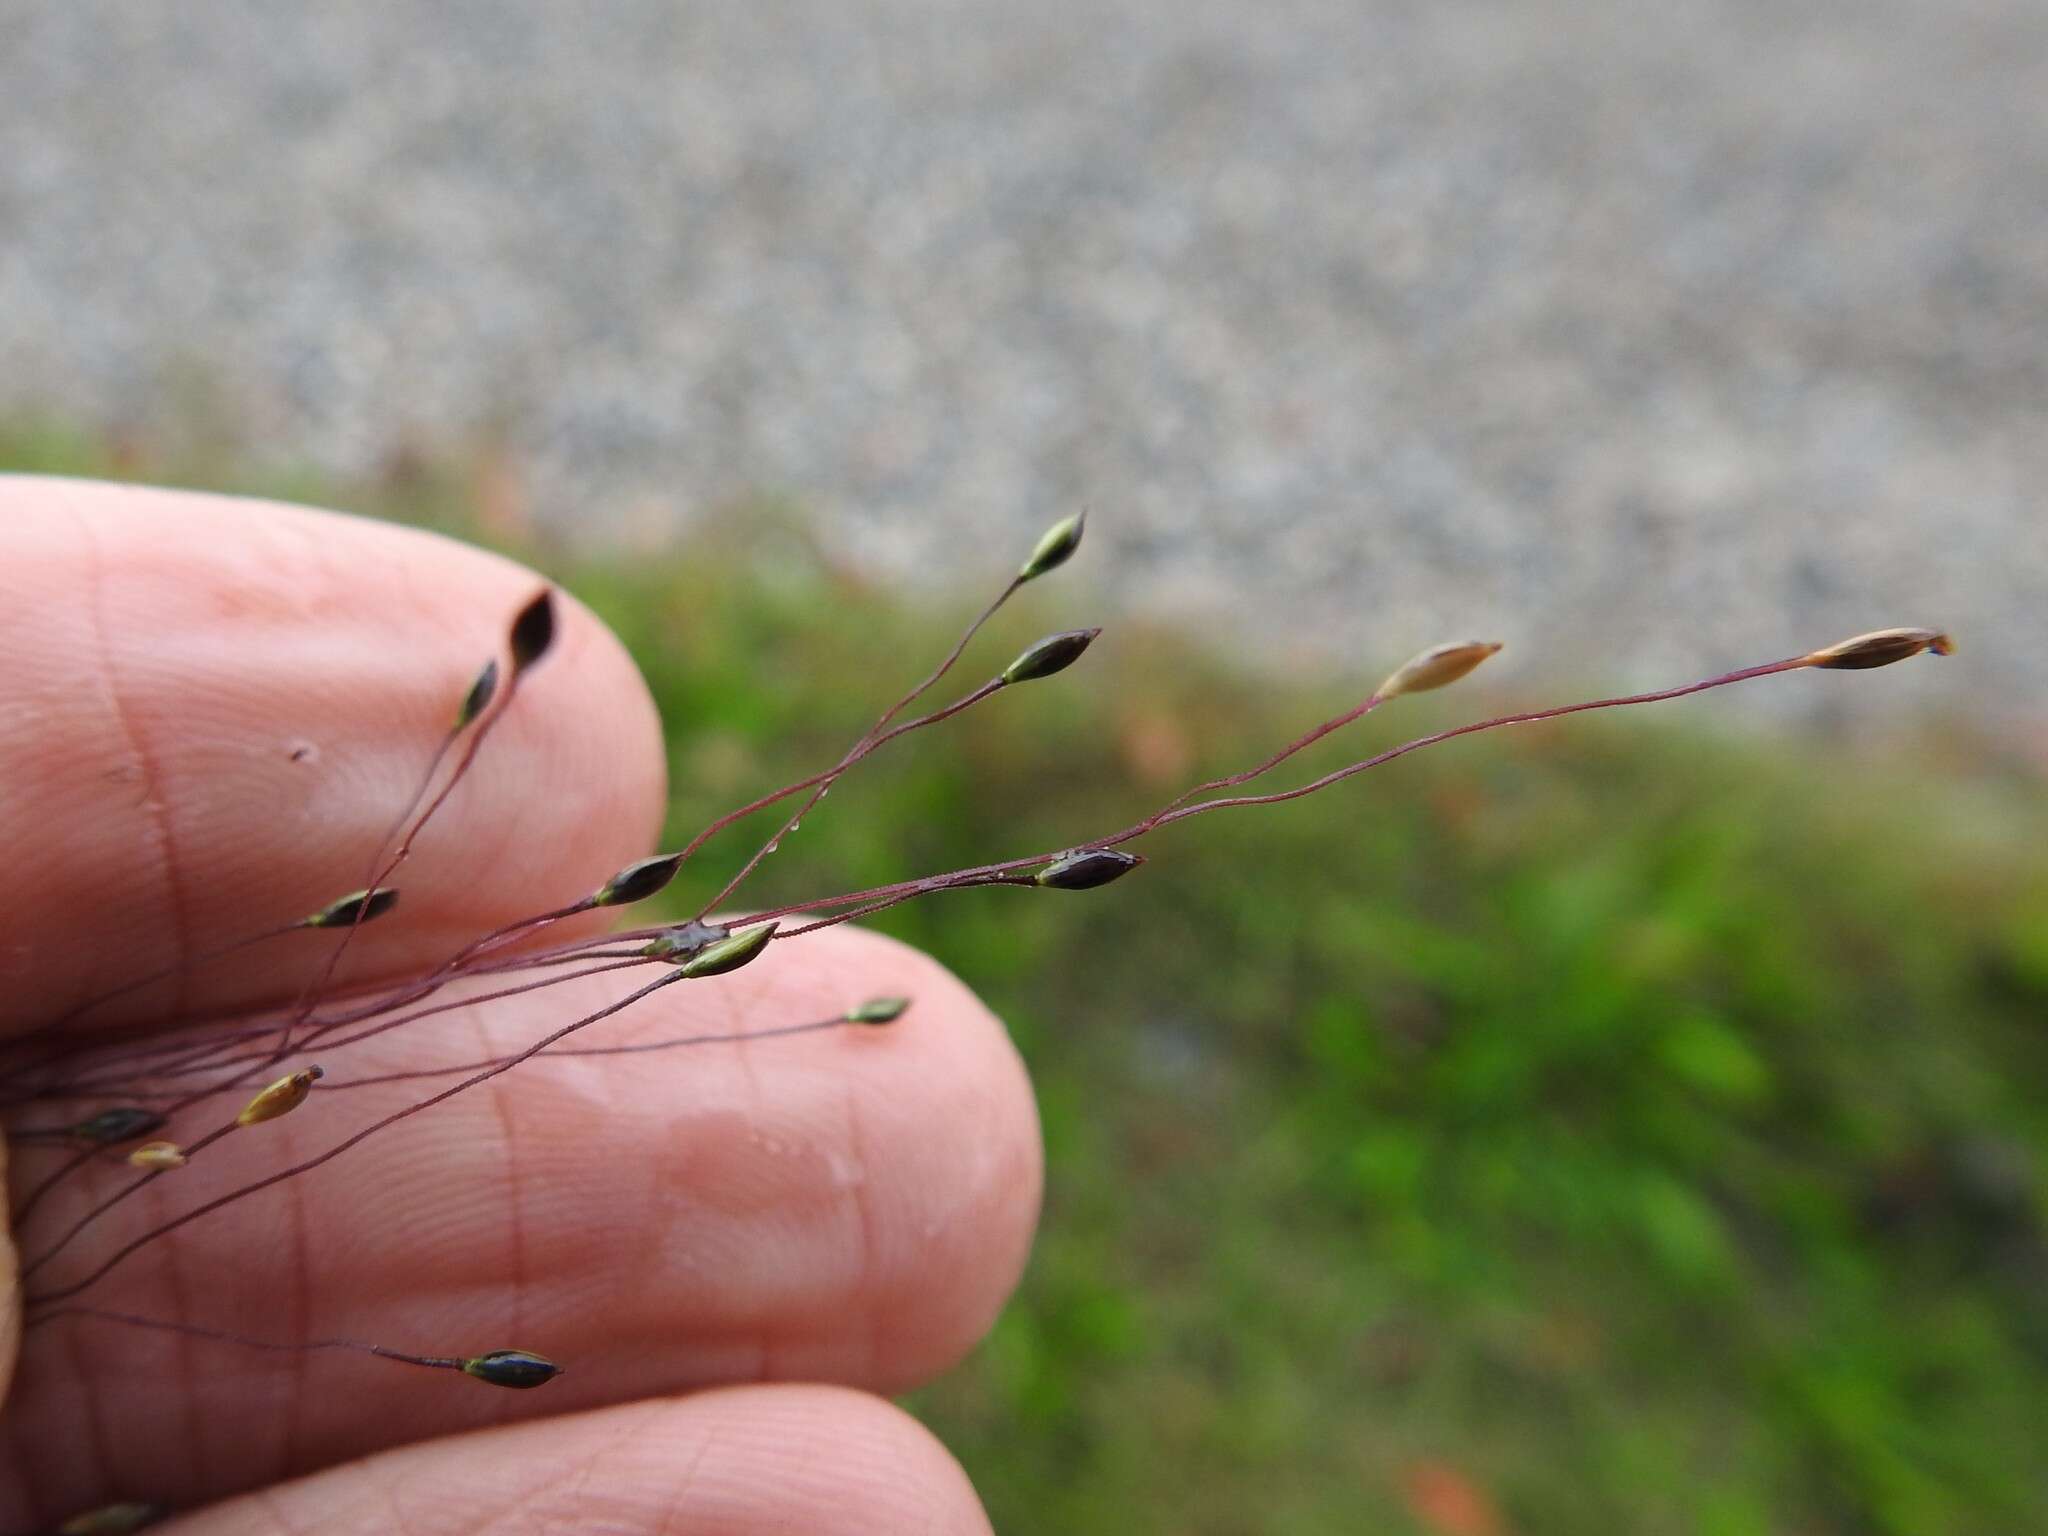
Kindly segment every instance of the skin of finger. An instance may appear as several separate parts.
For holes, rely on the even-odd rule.
[[[482,664],[502,652],[509,619],[544,583],[516,564],[440,537],[355,518],[236,498],[36,477],[0,477],[0,767],[0,843],[17,875],[0,884],[0,1031],[30,1028],[137,977],[302,916],[365,884],[379,842],[414,790]],[[652,845],[665,802],[665,757],[659,721],[634,664],[604,626],[573,600],[560,599],[557,645],[529,674],[465,780],[392,883],[401,890],[400,912],[362,929],[350,947],[344,979],[392,975],[435,959],[478,931],[579,898]],[[329,951],[315,934],[290,934],[93,1010],[93,1022],[133,1023],[293,997]]]
[[[873,1536],[877,1533],[978,1536],[991,1529],[963,1472],[947,1452],[913,1419],[878,1399],[834,1388],[784,1386],[732,1389],[585,1413],[408,1447],[326,1472],[174,1522],[163,1536],[355,1536],[403,1531],[409,1536],[468,1536],[482,1532],[600,1530],[624,1535],[711,1536]]]
[[[17,1258],[9,1222],[0,1215],[0,1408],[4,1408],[9,1396],[19,1347],[21,1304]],[[8,1145],[5,1136],[0,1136],[0,1189],[7,1189]]]
[[[1001,1026],[940,966],[893,941],[838,928],[779,945],[739,974],[675,986],[590,1032],[589,1043],[622,1044],[826,1018],[872,995],[907,994],[917,1002],[895,1025],[621,1057],[535,1061],[394,1128],[326,1167],[194,1224],[143,1251],[81,1300],[280,1340],[345,1335],[427,1354],[534,1348],[570,1367],[540,1392],[509,1392],[346,1353],[278,1354],[70,1320],[28,1330],[7,1440],[17,1512],[43,1516],[109,1491],[143,1490],[189,1504],[437,1433],[706,1385],[764,1380],[824,1380],[893,1393],[955,1362],[983,1333],[1018,1278],[1035,1224],[1042,1174],[1036,1116],[1021,1065]],[[328,1059],[329,1081],[297,1113],[238,1134],[106,1219],[120,1234],[336,1142],[360,1125],[449,1081],[344,1089],[347,1078],[513,1051],[644,979],[635,971],[450,1015]],[[40,1215],[21,1245],[30,1254],[69,1218]],[[33,1280],[30,1295],[64,1275],[69,1258]],[[58,1202],[72,1211],[104,1178]]]

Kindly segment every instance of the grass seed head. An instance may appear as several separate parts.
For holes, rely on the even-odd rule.
[[[1001,673],[1001,681],[1006,685],[1048,677],[1064,670],[1078,660],[1101,631],[1098,627],[1059,633],[1045,637],[1027,648]]]
[[[1809,654],[1805,659],[1805,665],[1827,669],[1861,670],[1887,666],[1927,651],[1943,657],[1954,654],[1954,643],[1946,633],[1926,628],[1899,627],[1865,633]]]
[[[1501,643],[1472,641],[1437,645],[1416,655],[1390,675],[1376,691],[1379,698],[1384,699],[1441,688],[1461,679],[1502,648]]]
[[[1092,848],[1072,851],[1047,864],[1033,876],[1033,883],[1041,887],[1069,891],[1090,889],[1112,883],[1145,861],[1141,857],[1116,849]]]
[[[1043,535],[1030,556],[1020,569],[1017,580],[1023,582],[1035,579],[1065,563],[1078,550],[1084,531],[1086,514],[1085,510],[1055,524]]]
[[[395,888],[381,887],[373,890],[360,890],[340,898],[302,919],[298,926],[306,928],[341,928],[354,927],[374,920],[392,910],[398,902],[399,893]]]
[[[237,1116],[237,1125],[245,1127],[277,1118],[297,1108],[309,1095],[315,1082],[325,1075],[321,1067],[315,1065],[286,1074],[258,1092]]]
[[[552,588],[544,588],[519,611],[510,628],[509,641],[515,676],[524,672],[540,661],[552,645],[556,631],[556,623]]]
[[[476,720],[489,706],[496,693],[500,675],[499,661],[494,657],[485,663],[466,693],[457,713],[454,729],[460,731]]]
[[[749,964],[761,954],[780,925],[771,922],[749,928],[708,945],[680,966],[681,975],[692,979],[725,974]]]
[[[912,1000],[907,997],[878,997],[867,1001],[845,1014],[845,1021],[849,1023],[876,1026],[892,1023],[902,1016],[910,1007]]]
[[[561,1373],[561,1367],[544,1357],[524,1350],[504,1349],[461,1360],[459,1368],[467,1375],[494,1386],[523,1390],[543,1386]]]
[[[602,907],[634,903],[658,893],[673,880],[683,861],[683,854],[677,853],[651,857],[628,865],[616,874],[590,898],[593,905]]]

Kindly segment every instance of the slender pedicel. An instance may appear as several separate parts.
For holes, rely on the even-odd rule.
[[[422,1354],[348,1338],[324,1338],[301,1343],[267,1340],[220,1329],[77,1304],[49,1308],[34,1319],[29,1326],[41,1326],[65,1318],[109,1323],[140,1330],[171,1333],[267,1352],[294,1354],[333,1351],[357,1352],[405,1365],[458,1372],[491,1385],[515,1389],[541,1387],[565,1369],[545,1356],[524,1349],[497,1349],[473,1356]],[[103,1527],[82,1527],[97,1532]]]
[[[1085,523],[1085,510],[1048,530],[1016,575],[963,633],[935,670],[911,691],[898,699],[832,769],[817,777],[810,795],[696,914],[701,919],[725,904],[759,864],[781,844],[849,769],[901,731],[888,730],[896,717],[948,673],[977,633],[1022,586],[1064,563],[1078,549]],[[937,711],[922,723],[932,723],[970,706],[1013,680],[1002,675],[948,709]],[[737,812],[706,829],[684,850],[685,858],[716,830],[745,812]],[[791,791],[786,789],[758,804],[772,803]],[[1068,665],[1080,654],[1077,648],[1058,665]]]

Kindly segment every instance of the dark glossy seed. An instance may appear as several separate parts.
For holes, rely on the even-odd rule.
[[[682,863],[682,853],[651,857],[630,864],[613,876],[592,898],[593,904],[600,906],[622,905],[639,901],[660,892],[673,880]]]
[[[500,672],[498,661],[493,657],[482,668],[464,698],[456,720],[456,730],[462,729],[479,717],[489,706],[496,693]]]
[[[1035,883],[1043,887],[1062,890],[1085,890],[1105,885],[1121,877],[1143,862],[1142,858],[1119,850],[1098,848],[1073,851],[1048,864],[1033,877]]]
[[[561,1372],[561,1367],[542,1356],[522,1350],[505,1349],[462,1360],[459,1369],[474,1378],[495,1386],[523,1390],[545,1385]]]
[[[313,928],[352,927],[372,921],[394,909],[400,894],[394,887],[354,892],[337,900],[302,920],[299,926]]]
[[[552,589],[543,589],[517,615],[511,627],[509,641],[515,673],[522,672],[534,665],[546,654],[554,639],[556,627]]]

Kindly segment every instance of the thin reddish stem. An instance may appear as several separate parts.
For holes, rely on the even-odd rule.
[[[339,1157],[390,1126],[436,1106],[509,1071],[561,1039],[628,1008],[663,987],[682,979],[680,972],[671,972],[609,1005],[553,1031],[505,1062],[470,1076],[459,1083],[383,1117],[318,1154],[210,1200],[131,1239],[81,1279],[57,1291],[25,1299],[26,1307],[45,1306],[70,1299],[98,1282],[144,1246],[227,1205],[319,1167]]]

